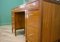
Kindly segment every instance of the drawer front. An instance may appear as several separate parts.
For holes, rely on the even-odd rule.
[[[30,26],[28,26],[27,29],[27,41],[30,42],[38,42],[39,40],[39,28],[34,27]]]
[[[28,11],[27,15],[26,16],[26,24],[27,26],[30,25],[34,27],[38,27],[40,24],[41,19],[39,10],[34,10],[36,11]]]
[[[27,37],[27,41],[30,42],[39,42],[40,38],[39,34],[40,35],[41,28],[40,27],[41,22],[40,24],[41,19],[40,21],[41,17],[40,19],[40,14],[39,10],[34,10],[36,11],[28,11],[27,14],[26,19],[25,17],[26,20],[25,21],[26,27],[25,25],[26,29],[27,34],[26,32]]]

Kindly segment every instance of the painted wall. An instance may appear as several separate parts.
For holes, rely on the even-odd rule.
[[[12,8],[13,8],[19,5],[23,4],[23,0],[0,0],[0,25],[5,25],[9,24],[7,25],[11,24],[12,20],[11,22],[12,18],[11,20],[12,15],[11,17],[12,14],[11,13]]]
[[[25,0],[25,2],[29,2],[29,0]]]

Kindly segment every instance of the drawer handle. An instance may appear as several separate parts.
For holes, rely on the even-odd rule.
[[[26,13],[25,18],[30,18],[28,17],[33,15],[34,14],[27,14]]]
[[[27,36],[32,36],[34,34],[30,34]]]
[[[34,14],[29,14],[29,16],[33,15]]]

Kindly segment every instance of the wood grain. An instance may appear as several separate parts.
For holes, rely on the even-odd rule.
[[[59,9],[60,5],[52,3],[46,2],[44,0],[43,5],[43,26],[42,33],[43,31],[42,36],[43,34],[42,38],[42,42],[54,42],[59,39],[59,33],[60,35],[59,31],[60,33],[59,27],[60,29],[60,21],[59,23],[60,19],[60,11],[59,13],[60,9],[60,7]]]

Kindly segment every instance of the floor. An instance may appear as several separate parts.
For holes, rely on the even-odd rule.
[[[24,30],[22,29],[17,31],[17,36],[14,35],[14,32],[13,34],[11,28],[12,30],[12,26],[10,25],[6,25],[4,26],[0,26],[0,42],[25,42]]]

